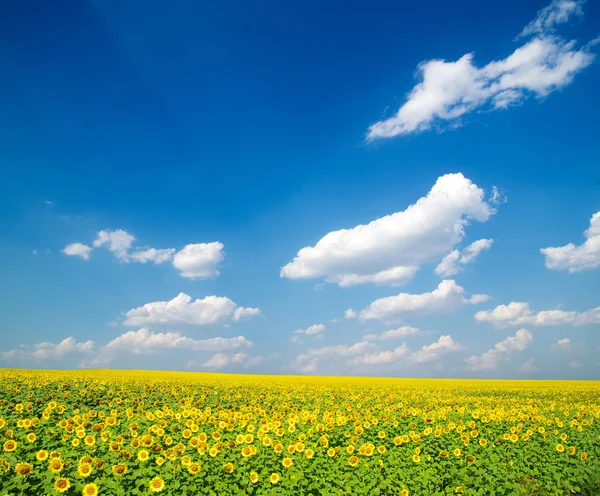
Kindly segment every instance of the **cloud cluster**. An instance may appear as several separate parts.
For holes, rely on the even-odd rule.
[[[326,326],[322,324],[316,324],[312,325],[306,329],[300,329],[293,331],[292,342],[297,343],[301,342],[300,336],[311,336],[318,339],[322,338],[325,330]]]
[[[185,293],[181,293],[170,301],[160,301],[148,303],[140,307],[126,311],[124,324],[130,326],[168,327],[184,325],[200,326],[221,323],[227,321],[237,321],[254,316],[260,315],[260,309],[240,307],[228,297],[209,296],[193,301],[191,297]]]
[[[566,245],[561,247],[551,247],[543,248],[539,251],[545,256],[545,265],[548,269],[555,270],[567,270],[572,273],[595,269],[600,267],[600,211],[592,215],[589,228],[584,233],[586,240],[583,244],[578,246],[572,243]]]
[[[462,250],[455,249],[445,256],[440,263],[435,269],[435,273],[443,277],[450,277],[460,273],[463,269],[462,265],[473,263],[478,256],[482,251],[490,249],[493,243],[493,239],[481,239],[472,243]]]
[[[499,364],[502,360],[508,359],[513,352],[519,352],[525,350],[533,340],[533,336],[531,332],[526,329],[519,329],[514,336],[511,336],[502,341],[498,342],[494,347],[481,355],[474,355],[466,359],[467,368],[473,371],[478,371],[489,370],[497,368]]]
[[[468,298],[465,295],[464,289],[453,280],[443,280],[434,291],[418,294],[401,293],[395,296],[386,297],[376,300],[360,313],[360,318],[364,320],[370,320],[374,319],[386,321],[395,321],[402,320],[408,317],[437,313],[449,312],[464,305],[481,303],[489,299],[488,295],[476,294]]]
[[[215,337],[207,339],[194,339],[175,332],[155,332],[144,327],[136,331],[128,331],[116,337],[102,346],[97,346],[93,341],[77,342],[74,337],[69,337],[57,344],[45,342],[39,343],[30,347],[24,346],[8,351],[0,353],[0,359],[7,363],[27,366],[27,364],[62,360],[72,357],[79,359],[79,366],[84,368],[109,366],[118,358],[137,356],[155,355],[174,350],[180,352],[207,352],[221,354],[242,348],[249,348],[253,346],[252,342],[243,336],[239,336],[231,338],[221,337]],[[228,363],[237,364],[242,364],[247,356],[243,353],[238,352],[228,357]],[[263,358],[253,357],[247,361],[247,367],[256,366],[261,362]],[[217,368],[211,366],[205,368]]]
[[[93,247],[78,242],[67,245],[62,251],[65,255],[78,256],[85,260],[89,260],[94,249],[103,247],[109,250],[117,260],[123,263],[148,263],[161,264],[170,261],[174,267],[179,270],[182,277],[193,279],[209,279],[219,276],[219,267],[224,258],[223,244],[219,242],[188,244],[178,251],[174,248],[159,249],[153,248],[144,248],[132,249],[133,244],[136,239],[133,235],[122,229],[102,230],[98,232],[96,237],[92,243]]]
[[[495,327],[500,328],[525,325],[540,326],[570,325],[575,326],[591,325],[600,323],[600,306],[583,312],[558,310],[550,310],[534,312],[529,308],[529,303],[521,302],[512,302],[508,305],[500,305],[490,311],[480,311],[475,314],[475,320],[480,323],[485,322],[490,323]]]
[[[95,351],[95,343],[90,340],[83,342],[77,342],[75,338],[71,337],[67,337],[58,344],[48,342],[44,342],[36,344],[31,347],[23,346],[20,348],[0,353],[0,358],[9,363],[16,362],[26,363],[31,361],[40,362],[47,360],[60,360],[71,355],[77,355],[81,356],[90,354]]]
[[[370,341],[379,340],[393,340],[411,336],[423,334],[421,330],[415,327],[409,326],[401,326],[400,328],[384,331],[379,334],[369,334],[365,335],[365,339]]]
[[[331,232],[320,239],[315,246],[306,247],[299,250],[295,258],[281,269],[280,277],[292,279],[303,279],[324,277],[326,282],[335,283],[343,287],[369,283],[393,285],[401,285],[411,281],[421,264],[437,261],[463,239],[466,227],[470,221],[486,222],[495,212],[495,206],[498,202],[497,189],[490,199],[486,200],[484,191],[460,173],[440,176],[430,191],[407,209],[375,220],[367,224]]]
[[[554,0],[551,5],[540,11],[535,19],[522,30],[520,37],[532,37],[506,58],[490,62],[483,66],[475,65],[473,53],[467,53],[454,62],[440,59],[427,60],[418,65],[417,72],[421,81],[408,93],[406,101],[394,116],[377,122],[370,126],[366,137],[367,141],[416,133],[431,129],[434,125],[448,123],[452,126],[460,125],[460,119],[469,113],[482,108],[498,110],[521,104],[531,95],[541,99],[556,90],[569,85],[576,74],[591,64],[595,57],[590,51],[590,44],[581,48],[576,48],[576,42],[563,39],[553,33],[556,26],[566,22],[572,17],[582,15],[582,2],[569,0]]]

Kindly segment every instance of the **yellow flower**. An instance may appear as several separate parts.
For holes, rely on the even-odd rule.
[[[269,479],[271,483],[272,484],[276,484],[280,481],[280,477],[279,474],[275,473],[272,473]]]
[[[287,457],[283,459],[282,464],[285,468],[288,468],[292,466],[293,464],[293,462],[291,458]]]
[[[62,470],[63,466],[63,462],[58,458],[51,458],[48,466],[50,471],[54,473],[58,473]]]
[[[476,461],[476,457],[472,455],[467,455],[467,457],[466,458],[469,463],[474,463]]]
[[[200,464],[194,462],[190,464],[189,465],[187,469],[190,474],[194,475],[198,473],[199,473],[201,466],[200,468]]]
[[[453,453],[456,457],[461,456],[461,450],[457,448],[453,451]]]
[[[149,452],[146,450],[140,450],[137,455],[137,457],[139,461],[144,462],[148,460],[149,456]]]
[[[118,476],[123,476],[127,471],[127,466],[124,464],[120,463],[112,467],[112,471],[113,475]]]
[[[3,446],[4,451],[7,452],[14,452],[16,449],[18,445],[19,444],[15,441],[11,439],[11,440],[6,441]]]
[[[43,450],[39,450],[36,454],[36,459],[39,461],[45,461],[48,457],[48,453],[47,451],[42,449]]]
[[[27,441],[31,443],[35,441],[37,437],[36,437],[35,433],[28,433],[26,437]]]
[[[78,473],[81,477],[85,478],[91,475],[92,473],[92,467],[90,463],[81,463],[78,468]]]
[[[401,492],[401,496],[409,496],[409,492],[408,490],[404,490]]]
[[[348,461],[349,465],[353,467],[355,467],[358,465],[359,459],[357,456],[351,456]]]
[[[89,483],[84,486],[82,491],[82,495],[85,496],[97,496],[98,494],[98,486],[94,483]]]
[[[69,480],[65,478],[57,478],[54,483],[54,487],[57,492],[62,493],[66,492],[70,487],[71,485]]]
[[[569,447],[567,450],[568,454],[570,455],[574,455],[576,452],[576,448],[574,447]]]
[[[258,482],[259,481],[259,477],[257,473],[257,472],[251,472],[250,475],[250,482],[253,483],[253,484]]]
[[[231,473],[233,472],[235,467],[234,467],[233,463],[229,462],[223,466],[224,471],[228,472],[226,473]]]
[[[33,470],[33,466],[31,464],[27,463],[17,463],[14,469],[17,474],[22,477],[25,477],[30,476]]]
[[[558,444],[556,447],[556,451],[560,453],[564,452],[565,450],[564,446],[562,444]]]
[[[418,463],[421,461],[420,455],[415,454],[412,458],[413,462]]]
[[[149,485],[150,491],[154,493],[162,492],[165,488],[165,483],[163,479],[158,476],[151,480],[151,481]]]
[[[330,457],[336,456],[334,455],[336,454],[335,449],[331,448],[330,448],[327,451],[327,455]]]

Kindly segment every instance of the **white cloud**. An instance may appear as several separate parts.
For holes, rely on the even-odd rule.
[[[545,256],[545,265],[548,269],[555,270],[567,270],[572,273],[595,269],[600,267],[600,211],[592,215],[590,222],[590,226],[584,233],[586,240],[583,244],[577,246],[571,243],[561,247],[551,247],[543,248],[539,251]]]
[[[126,314],[125,326],[148,326],[152,327],[159,326],[188,325],[207,325],[232,320],[238,320],[260,314],[260,309],[251,309],[239,307],[236,303],[226,297],[210,296],[193,301],[189,295],[181,293],[170,301],[161,301],[148,303],[140,307],[129,310]]]
[[[322,359],[327,358],[334,360],[341,357],[347,357],[360,354],[374,345],[366,341],[362,341],[353,345],[343,345],[329,346],[316,349],[310,349],[305,353],[298,356],[292,366],[295,370],[306,373],[314,373],[317,369],[318,364]]]
[[[352,309],[348,309],[345,311],[344,318],[349,320],[352,319],[357,318],[358,314]]]
[[[160,264],[171,260],[176,250],[172,248],[162,249],[148,248],[148,249],[136,251],[128,255],[128,260],[137,262],[142,263],[152,262],[155,264]]]
[[[474,295],[469,298],[465,297],[463,288],[453,280],[443,280],[433,292],[418,294],[400,293],[399,295],[387,297],[376,300],[360,313],[360,318],[365,320],[376,319],[390,321],[402,319],[408,317],[450,311],[467,304],[474,304],[486,301],[489,297],[485,295]]]
[[[566,351],[570,350],[572,346],[572,341],[568,338],[564,338],[559,340],[555,343],[556,344],[551,345],[551,349],[557,351]]]
[[[47,360],[59,360],[69,355],[77,354],[82,355],[88,354],[94,352],[95,348],[95,343],[90,340],[83,342],[77,342],[75,338],[71,337],[67,337],[58,344],[48,342],[44,342],[36,344],[31,347],[24,346],[19,349],[12,350],[0,353],[0,358],[9,362],[16,360],[25,362],[30,361],[41,362]]]
[[[443,258],[439,265],[435,269],[435,273],[443,277],[449,277],[457,274],[463,270],[462,265],[474,262],[481,251],[487,250],[492,247],[493,239],[481,239],[474,242],[461,251],[456,249],[451,252]]]
[[[208,279],[216,277],[220,274],[219,269],[219,264],[224,260],[223,244],[219,242],[212,242],[210,243],[205,243],[189,244],[175,254],[173,260],[173,266],[179,270],[182,277],[193,279]]]
[[[247,354],[243,353],[235,353],[231,358],[231,362],[234,364],[239,364],[243,363],[247,356]]]
[[[123,261],[128,261],[129,256],[128,252],[135,238],[134,236],[121,229],[115,230],[102,230],[97,233],[97,237],[93,242],[93,246],[97,248],[106,245],[109,250],[113,253],[115,257]]]
[[[259,365],[264,361],[264,357],[260,355],[259,355],[249,358],[245,364],[245,368],[250,368],[255,367]]]
[[[398,266],[378,272],[374,274],[343,274],[334,276],[328,279],[328,282],[335,282],[341,287],[349,287],[357,285],[370,283],[382,285],[398,286],[406,284],[412,281],[419,267],[414,266]]]
[[[143,328],[136,331],[129,331],[117,337],[109,342],[105,347],[106,350],[113,351],[120,351],[135,354],[142,354],[153,353],[167,349],[174,349],[200,351],[208,351],[213,352],[237,349],[243,347],[251,347],[253,343],[242,336],[231,338],[219,337],[197,340],[184,336],[177,332],[154,332],[148,329]]]
[[[302,248],[294,259],[281,269],[280,276],[291,279],[301,279],[324,277],[326,282],[347,286],[368,283],[398,285],[411,281],[420,264],[438,260],[456,244],[461,242],[465,234],[465,228],[471,220],[486,222],[495,212],[495,201],[485,199],[485,192],[462,175],[461,173],[440,176],[427,195],[405,210],[379,218],[367,224],[328,233],[313,246]]]
[[[583,11],[582,7],[584,2],[583,0],[553,0],[551,4],[538,11],[536,19],[530,22],[522,31],[519,36],[526,36],[552,32],[556,25],[566,23],[571,16],[583,17]]]
[[[487,322],[498,328],[526,325],[541,326],[566,325],[579,326],[596,324],[600,323],[600,307],[581,312],[558,310],[550,310],[534,312],[529,308],[529,304],[524,302],[512,302],[508,305],[500,305],[490,311],[480,311],[476,313],[474,317],[477,322]]]
[[[541,98],[570,84],[577,73],[592,63],[594,56],[586,45],[581,49],[575,49],[575,41],[569,41],[551,34],[555,25],[566,22],[570,15],[581,14],[581,3],[562,0],[554,2],[523,30],[522,34],[535,36],[505,58],[480,66],[473,64],[474,53],[467,53],[456,61],[450,62],[440,59],[427,60],[419,64],[417,72],[421,80],[408,94],[406,101],[395,115],[370,126],[366,137],[367,141],[430,130],[436,124],[446,122],[452,126],[460,122],[460,118],[471,112],[483,107],[495,110],[522,103],[531,95]]]
[[[70,256],[78,256],[87,261],[90,259],[90,255],[92,248],[82,243],[76,242],[77,243],[72,243],[66,246],[62,250],[63,253]]]
[[[498,343],[491,349],[479,356],[474,355],[465,360],[468,369],[475,371],[488,370],[497,368],[500,362],[510,356],[514,352],[524,351],[532,341],[533,337],[532,333],[525,329],[521,329],[516,332],[515,336],[511,336]]]
[[[350,360],[349,364],[356,365],[372,365],[393,363],[399,361],[405,363],[421,363],[438,360],[442,356],[451,352],[461,351],[465,348],[453,340],[451,336],[447,335],[443,335],[435,342],[429,345],[425,345],[418,351],[411,352],[405,343],[392,350],[387,350],[370,352]]]
[[[322,324],[316,324],[312,325],[306,329],[300,329],[293,331],[293,335],[301,335],[318,337],[322,336],[322,335],[326,328],[326,326]]]
[[[352,360],[351,363],[356,364],[363,364],[370,365],[390,363],[396,362],[399,359],[408,355],[409,350],[404,342],[402,345],[392,350],[368,353]]]
[[[150,262],[157,264],[172,262],[173,266],[180,271],[182,277],[193,279],[207,279],[217,277],[219,273],[219,266],[224,259],[223,244],[218,242],[189,244],[179,251],[174,248],[159,249],[150,247],[132,250],[132,246],[135,239],[133,235],[122,229],[99,231],[93,243],[93,247],[106,247],[120,261],[126,263],[138,262],[144,264]],[[73,243],[64,248],[63,252],[68,255],[77,255],[88,260],[92,248],[81,243]]]
[[[238,307],[235,311],[233,316],[233,320],[237,322],[241,320],[248,319],[257,316],[261,315],[261,311],[259,308],[243,307]]]
[[[539,368],[537,367],[535,363],[535,359],[532,358],[524,362],[518,370],[522,373],[535,373],[539,372]]]
[[[420,363],[424,362],[437,360],[442,355],[451,352],[459,351],[464,349],[464,347],[454,341],[450,335],[441,335],[437,342],[424,346],[418,351],[411,354],[411,360],[416,363]]]
[[[421,330],[415,327],[407,326],[403,326],[396,329],[388,330],[383,332],[378,335],[372,334],[368,336],[373,336],[373,339],[384,340],[392,340],[401,338],[411,336],[422,334]]]
[[[220,369],[228,366],[230,361],[228,356],[224,354],[220,353],[216,354],[208,360],[202,364],[203,367],[211,369]]]

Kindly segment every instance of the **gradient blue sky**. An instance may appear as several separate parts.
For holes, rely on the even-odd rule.
[[[0,264],[1,318],[0,366],[47,368],[106,367],[247,372],[459,377],[600,378],[600,215],[600,170],[598,150],[600,4],[567,0],[544,1],[302,2],[166,2],[68,1],[24,1],[3,5],[0,17]],[[466,262],[449,271],[435,268],[449,254]],[[400,214],[358,230],[324,236],[396,213]],[[167,249],[159,263],[138,261],[157,255],[148,248]],[[464,250],[479,239],[487,250]]]

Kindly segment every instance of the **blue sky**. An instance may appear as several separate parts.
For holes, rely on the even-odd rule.
[[[597,156],[600,10],[598,3],[558,0],[547,2],[276,2],[221,2],[217,4],[146,2],[143,10],[134,2],[18,2],[4,8],[0,21],[0,258],[2,305],[0,366],[42,368],[110,367],[266,373],[348,374],[422,377],[600,378],[600,215],[600,174]]]

